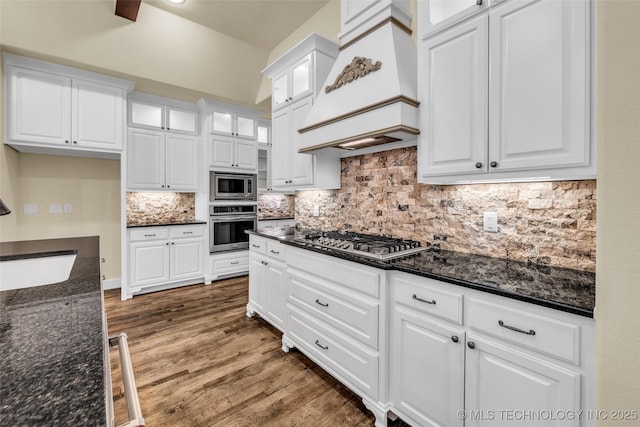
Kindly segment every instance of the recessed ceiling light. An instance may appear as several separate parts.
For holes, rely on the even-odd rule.
[[[169,1],[170,3],[177,4],[182,4],[186,1],[184,0],[166,0]]]

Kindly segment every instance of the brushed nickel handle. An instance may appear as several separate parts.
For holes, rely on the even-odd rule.
[[[536,334],[535,330],[530,329],[529,331],[526,331],[522,329],[515,327],[507,325],[501,320],[498,321],[499,326],[516,332],[532,336]]]
[[[412,298],[415,300],[425,303],[433,305],[437,304],[436,303],[436,301],[434,300],[429,301],[419,297],[415,294],[413,294]]]
[[[122,375],[122,379],[124,386],[124,392],[129,422],[123,425],[145,426],[137,392],[133,369],[129,351],[127,337],[126,333],[120,333],[116,335],[109,336],[108,341],[110,347],[118,345],[119,356]]]
[[[324,350],[328,350],[328,346],[324,346],[321,344],[320,344],[319,340],[316,340],[315,343],[316,345]]]

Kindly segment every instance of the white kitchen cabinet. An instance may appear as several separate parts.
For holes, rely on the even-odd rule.
[[[565,1],[541,0],[493,2],[475,18],[454,25],[443,31],[422,39],[420,43],[419,90],[422,105],[421,118],[424,130],[419,139],[418,176],[420,182],[445,184],[474,181],[503,181],[569,179],[589,179],[595,177],[595,153],[591,125],[591,3],[587,0]],[[434,2],[421,2],[419,15],[428,20],[428,5]]]
[[[168,99],[140,93],[135,93],[128,99],[128,122],[129,126],[162,131],[195,135],[199,134],[199,114],[194,105]]]
[[[272,190],[272,170],[270,166],[271,164],[271,147],[259,145],[257,151],[257,176],[258,182],[257,187],[259,193],[265,193]]]
[[[400,410],[404,419],[413,425],[428,426],[462,426],[464,422],[457,412],[464,407],[464,382],[465,336],[464,330],[430,318],[399,304],[394,303],[392,315],[391,344],[391,394],[395,407]]]
[[[312,71],[313,59],[312,54],[308,54],[289,67],[279,75],[273,79],[272,86],[272,111],[276,111],[286,105],[294,103],[303,98],[313,93],[312,80],[313,76]]]
[[[258,150],[256,142],[216,136],[209,136],[209,168],[217,170],[224,170],[229,169],[254,173],[256,172],[258,159]]]
[[[266,68],[263,73],[272,80],[272,92],[273,110],[271,126],[272,147],[271,151],[272,189],[278,191],[288,191],[300,189],[331,189],[340,188],[340,158],[335,158],[297,153],[301,146],[298,129],[302,128],[309,112],[314,98],[319,92],[337,56],[337,47],[334,43],[313,33]]]
[[[257,123],[256,117],[250,114],[238,112],[224,108],[225,107],[214,106],[210,112],[209,117],[209,125],[210,133],[247,139],[255,140],[257,135],[257,131],[256,127]]]
[[[247,316],[251,317],[256,313],[280,330],[284,331],[285,307],[285,274],[286,248],[281,243],[251,235],[250,240],[249,295],[249,302],[247,306]]]
[[[4,53],[6,88],[8,89],[5,104],[7,115],[6,143],[20,151],[50,154],[59,154],[117,158],[124,147],[124,129],[125,99],[126,93],[131,87],[128,82],[70,68]]]
[[[275,138],[272,148],[272,187],[303,186],[313,184],[314,168],[314,159],[312,155],[298,153],[297,134],[297,129],[301,128],[312,104],[312,98],[308,97],[275,114],[272,119],[273,133]]]
[[[247,274],[250,269],[249,254],[249,250],[241,250],[237,251],[233,251],[213,253],[209,253],[209,274],[206,279],[207,282],[211,282],[219,279],[238,276]]]
[[[130,129],[128,136],[127,161],[127,188],[132,190],[175,191],[198,191],[198,138],[185,135],[175,135],[147,130]]]
[[[270,121],[262,119],[258,121],[256,129],[256,142],[261,146],[267,146],[271,145],[271,130]]]
[[[532,413],[545,411],[550,414],[562,414],[569,413],[578,414],[581,410],[581,377],[580,373],[536,356],[516,350],[501,343],[480,337],[470,333],[467,338],[465,400],[465,409],[468,414],[477,413],[494,414],[495,418],[490,425],[501,426],[513,425],[514,421],[508,418],[508,411],[512,412],[525,410]],[[522,421],[519,425],[542,426],[581,426],[581,420],[576,415],[575,419],[568,418],[562,420],[540,417]],[[480,419],[471,417],[465,422],[465,426],[476,426],[485,425]]]
[[[487,173],[488,141],[488,88],[487,84],[488,74],[488,16],[481,16],[423,41],[419,59],[422,71],[419,75],[420,90],[423,95],[421,114],[422,129],[421,136],[427,142],[420,147],[420,159],[424,172],[429,175],[447,175],[465,173]]]
[[[199,225],[165,226],[151,227],[129,228],[128,232],[129,258],[129,281],[127,287],[126,294],[130,297],[139,292],[200,282],[204,280],[204,246],[205,224]]]

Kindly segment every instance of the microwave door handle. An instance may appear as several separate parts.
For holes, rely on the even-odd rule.
[[[236,221],[253,220],[257,220],[257,216],[211,216],[210,219],[215,222],[228,221]]]

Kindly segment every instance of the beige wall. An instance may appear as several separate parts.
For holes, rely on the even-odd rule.
[[[640,292],[640,134],[640,2],[621,0],[598,0],[597,5],[598,32],[597,101],[598,120],[598,199],[596,318],[597,344],[596,407],[603,410],[620,409],[640,409]],[[640,421],[629,423],[608,420],[599,422],[598,425],[640,425]]]
[[[253,105],[261,79],[260,71],[265,65],[268,52],[142,2],[136,23],[114,15],[114,0],[75,1],[71,0],[50,1],[42,0],[0,0],[0,38],[3,49],[122,76],[132,76],[141,83],[136,89],[156,92],[160,95],[177,97],[181,91],[192,102],[197,101],[201,93],[228,99],[247,105]],[[176,86],[184,89],[177,91]]]

